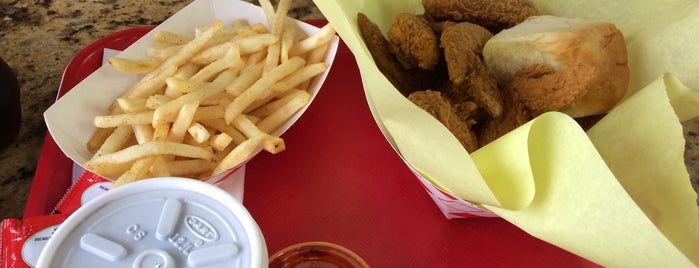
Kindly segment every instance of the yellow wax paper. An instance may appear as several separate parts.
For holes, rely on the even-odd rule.
[[[617,267],[696,267],[699,263],[699,213],[684,162],[684,139],[680,121],[699,116],[699,93],[690,90],[699,88],[696,76],[699,63],[696,43],[689,46],[699,34],[699,30],[687,26],[699,16],[688,16],[696,10],[694,1],[685,0],[682,5],[669,5],[656,10],[678,15],[660,23],[653,8],[644,5],[652,1],[640,1],[624,13],[634,17],[617,18],[615,13],[630,7],[615,2],[612,8],[608,2],[594,1],[573,5],[574,1],[534,1],[545,14],[575,16],[573,12],[579,10],[593,15],[579,17],[598,18],[617,23],[629,42],[632,88],[626,99],[586,134],[572,118],[557,112],[546,113],[469,155],[450,132],[434,118],[414,105],[398,92],[377,68],[360,35],[356,23],[357,12],[363,12],[385,32],[396,15],[401,12],[423,13],[420,1],[387,0],[375,1],[342,0],[330,1],[318,0],[316,4],[354,54],[360,68],[366,96],[374,118],[389,142],[411,167],[438,187],[458,197],[480,205],[535,236],[604,266]],[[637,22],[656,22],[665,26],[641,27]],[[686,25],[679,33],[672,26]]]

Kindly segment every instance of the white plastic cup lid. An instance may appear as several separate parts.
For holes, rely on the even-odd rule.
[[[178,178],[154,178],[126,184],[94,199],[68,217],[50,238],[38,260],[37,267],[131,267],[135,268],[146,267],[266,267],[268,263],[266,246],[261,231],[247,210],[228,193],[213,185],[192,179]]]

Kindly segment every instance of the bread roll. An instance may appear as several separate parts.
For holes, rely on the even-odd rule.
[[[485,44],[483,51],[484,61],[501,86],[507,84],[519,70],[534,64],[548,65],[555,71],[579,64],[587,64],[598,68],[597,76],[589,86],[587,94],[577,99],[561,111],[573,117],[580,117],[599,114],[607,112],[621,100],[627,92],[629,80],[629,70],[627,62],[627,53],[625,41],[622,33],[611,23],[592,21],[574,18],[566,18],[544,15],[531,17],[523,22],[511,28],[498,33]]]

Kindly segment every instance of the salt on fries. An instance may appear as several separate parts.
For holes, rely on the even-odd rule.
[[[262,149],[274,154],[285,150],[284,140],[271,134],[311,101],[307,87],[314,77],[326,71],[328,67],[323,61],[335,32],[328,24],[308,37],[298,37],[296,26],[287,15],[292,0],[280,0],[276,12],[269,0],[262,0],[261,4],[271,29],[261,24],[248,25],[245,21],[237,20],[226,26],[219,20],[211,26],[196,28],[194,38],[166,31],[156,33],[153,46],[148,49],[146,59],[109,58],[110,65],[121,72],[145,75],[110,106],[110,114],[93,118],[98,129],[87,144],[88,150],[95,155],[85,163],[86,168],[102,176],[116,178],[114,187],[149,177],[178,176],[201,179],[216,175],[241,163]]]

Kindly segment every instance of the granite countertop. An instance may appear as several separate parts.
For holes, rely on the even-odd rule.
[[[46,130],[42,114],[54,101],[64,68],[75,54],[83,47],[108,34],[133,27],[158,24],[193,0],[138,1],[92,0],[84,1],[50,0],[35,1],[23,0],[0,1],[0,55],[15,71],[21,84],[23,113],[20,134],[15,143],[0,151],[0,219],[9,218],[21,218],[31,184]],[[699,119],[684,123],[686,142],[686,162],[695,190],[699,189]],[[290,16],[301,19],[317,19],[323,17],[310,0],[294,0]],[[246,0],[254,3],[258,1]]]
[[[32,1],[26,0],[0,1],[0,55],[16,73],[21,87],[23,115],[19,138],[7,148],[0,150],[0,219],[9,218],[21,218],[31,185],[46,131],[46,126],[43,119],[43,113],[55,100],[64,69],[72,58],[85,46],[102,37],[115,32],[133,27],[158,24],[191,2],[192,0],[137,1],[93,0],[84,1],[52,0]],[[299,19],[322,19],[322,16],[311,0],[294,0],[289,15]],[[255,0],[245,1],[258,4]]]

